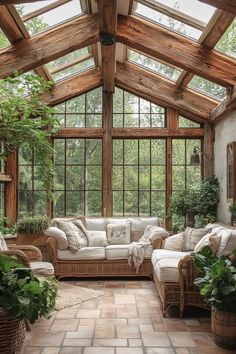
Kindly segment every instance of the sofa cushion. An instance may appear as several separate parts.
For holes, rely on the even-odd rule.
[[[148,238],[151,243],[155,242],[158,238],[162,238],[163,239],[169,236],[169,233],[163,228],[159,226],[152,225],[148,225],[145,229],[144,233]]]
[[[88,239],[88,246],[91,247],[105,247],[108,245],[106,231],[87,231]]]
[[[85,226],[87,231],[106,231],[106,229],[107,223],[105,218],[87,218],[86,216],[86,224]]]
[[[65,250],[58,250],[58,259],[61,260],[101,260],[105,259],[105,248],[103,247],[86,247],[84,248],[79,249],[75,252],[71,252],[69,249]]]
[[[0,234],[0,251],[8,251],[9,250],[7,246],[6,242],[2,234]]]
[[[58,248],[62,250],[68,248],[68,241],[65,232],[60,229],[59,228],[55,226],[52,226],[42,232],[46,235],[46,236],[55,238],[56,239],[58,244]]]
[[[153,250],[151,259],[153,266],[160,260],[165,259],[177,259],[179,260],[185,256],[191,254],[191,252],[186,252],[174,251],[162,249],[157,249]]]
[[[209,231],[211,229],[205,228],[201,228],[197,229],[188,227],[185,230],[184,235],[185,233],[185,244],[183,248],[184,251],[188,251],[192,250],[193,251],[195,247],[202,237],[206,235]]]
[[[115,224],[107,224],[107,235],[108,243],[111,244],[130,244],[130,222],[125,222],[127,223]]]
[[[121,244],[123,245],[110,245],[105,248],[106,259],[110,260],[121,259],[127,259],[128,255],[129,245]],[[145,249],[144,259],[145,258],[151,258],[152,251],[153,249],[151,245]]]
[[[75,251],[80,248],[85,247],[87,247],[88,243],[87,237],[86,236],[82,230],[75,225],[74,225],[72,221],[57,221],[57,224],[60,229],[65,232],[68,242],[68,248],[73,251]]]
[[[174,235],[173,235],[166,238],[163,243],[163,248],[167,250],[178,251],[182,251],[185,238],[184,235],[184,233],[179,233]]]
[[[231,237],[232,233],[232,230],[225,228],[216,228],[213,230],[217,233],[216,234],[221,236],[219,247],[216,254],[218,256],[224,255],[228,255],[232,254],[232,251],[236,248],[236,237]],[[232,241],[234,241],[235,239],[235,242]]]
[[[209,246],[211,248],[212,252],[215,255],[217,253],[221,239],[221,235],[216,235],[218,234],[214,232],[216,231],[212,231],[211,233],[207,233],[197,244],[194,249],[195,254],[196,253],[199,253],[205,246]]]
[[[164,282],[178,283],[179,279],[179,274],[178,267],[179,259],[163,259],[156,262],[156,264],[154,266],[154,271],[159,281]]]
[[[46,276],[53,276],[54,274],[54,268],[52,264],[48,262],[30,262],[30,267],[35,274],[37,275]]]

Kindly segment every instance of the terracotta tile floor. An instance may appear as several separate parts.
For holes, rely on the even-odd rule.
[[[42,319],[32,326],[32,332],[27,332],[22,354],[227,354],[236,352],[221,349],[214,344],[211,333],[209,313],[196,309],[189,309],[185,314],[185,319],[179,319],[177,309],[171,312],[166,319],[162,317],[160,309],[160,302],[153,282],[148,280],[96,280],[84,281],[73,281],[79,286],[89,287],[103,291],[103,296],[91,301],[84,302],[80,305],[74,306],[55,313],[49,320]]]

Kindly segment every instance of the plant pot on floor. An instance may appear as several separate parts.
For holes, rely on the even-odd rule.
[[[212,308],[211,321],[212,332],[213,334],[215,343],[219,346],[228,349],[236,349],[236,313],[234,312],[221,311],[217,310],[214,308]]]
[[[15,354],[19,354],[25,338],[25,325],[24,320],[19,320],[15,318],[8,314],[9,313],[2,308],[0,308],[0,353]]]

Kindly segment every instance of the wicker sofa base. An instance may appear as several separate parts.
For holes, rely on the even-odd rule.
[[[184,317],[183,316],[183,306],[181,306],[181,296],[180,283],[160,282],[156,275],[154,271],[153,274],[153,278],[160,298],[162,305],[162,313],[163,317],[166,317],[168,309],[172,307],[173,306],[178,306],[180,309],[180,318]]]

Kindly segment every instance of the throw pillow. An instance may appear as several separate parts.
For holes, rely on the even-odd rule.
[[[57,221],[57,224],[60,229],[65,232],[68,242],[68,248],[73,251],[75,252],[76,251],[80,248],[87,247],[88,241],[86,235],[75,225],[74,225],[72,221]]]
[[[168,237],[169,235],[169,233],[163,228],[158,226],[152,225],[148,225],[145,230],[144,234],[146,235],[148,232],[148,238],[152,244],[156,239],[160,238],[164,239]]]
[[[59,227],[52,226],[42,232],[46,235],[46,236],[55,238],[56,239],[58,243],[58,247],[60,250],[64,250],[68,248],[68,241],[65,232],[58,228]]]
[[[77,227],[83,232],[87,239],[87,231],[82,221],[77,219],[73,219],[72,222]]]
[[[221,236],[216,234],[213,230],[212,232],[207,234],[201,238],[201,239],[197,244],[194,249],[195,254],[196,253],[199,253],[205,246],[209,246],[211,249],[214,256],[217,253],[221,239]]]
[[[221,236],[221,239],[219,247],[216,254],[218,257],[222,255],[230,255],[235,248],[236,242],[233,242],[232,242],[234,238],[232,238],[232,230],[223,228],[219,229],[215,228],[214,230],[217,234]],[[234,240],[236,241],[236,239]]]
[[[108,224],[107,227],[107,233],[108,243],[111,244],[130,244],[130,232],[131,227],[130,223],[123,223],[119,224]]]
[[[0,251],[8,251],[9,249],[7,246],[6,242],[2,234],[0,234]]]
[[[184,242],[184,233],[180,233],[173,235],[166,238],[163,243],[163,248],[167,250],[178,251],[182,251]]]
[[[106,231],[87,231],[88,239],[88,246],[91,247],[106,247],[108,244],[107,240]]]
[[[185,244],[183,248],[184,251],[193,251],[198,242],[200,241],[203,236],[205,236],[209,231],[210,233],[210,229],[202,228],[198,229],[187,227],[185,230],[184,235],[185,233]]]

